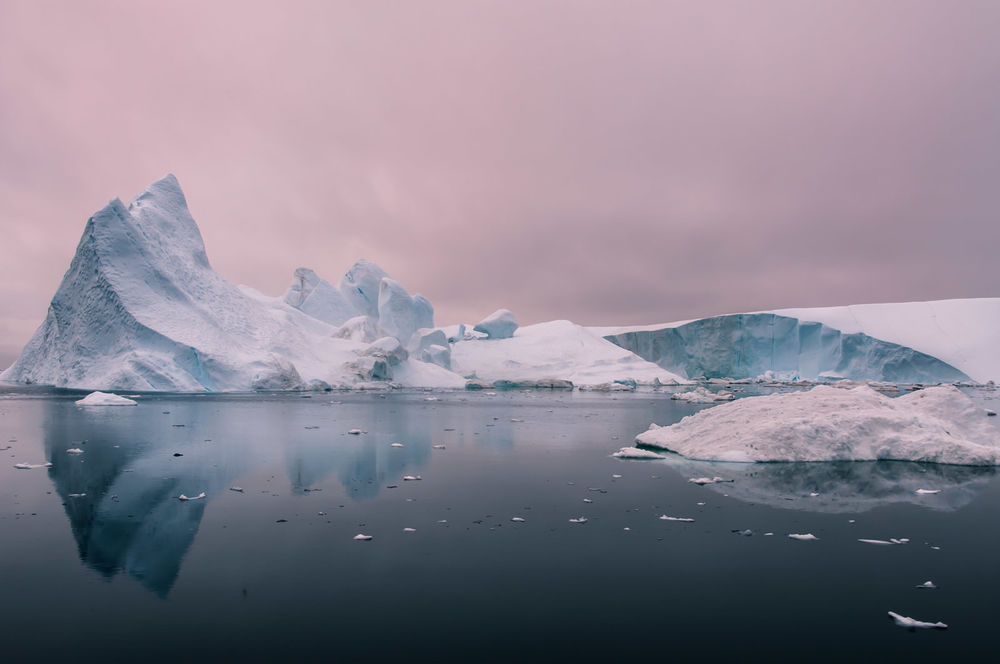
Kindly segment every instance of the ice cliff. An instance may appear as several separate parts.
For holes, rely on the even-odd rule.
[[[874,337],[859,331],[848,333],[822,323],[774,313],[750,313],[717,316],[682,323],[606,332],[605,338],[651,362],[687,378],[753,378],[767,374],[783,379],[806,379],[841,378],[911,383],[971,380],[967,374],[942,360],[913,348]]]

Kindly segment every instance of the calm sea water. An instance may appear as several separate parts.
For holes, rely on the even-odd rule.
[[[142,396],[135,408],[83,408],[73,405],[78,393],[0,391],[0,624],[3,661],[375,661],[412,659],[446,661],[614,661],[633,656],[740,661],[941,661],[957,654],[993,654],[1000,592],[1000,483],[994,470],[901,463],[727,465],[682,461],[621,461],[608,456],[653,421],[667,425],[700,408],[653,393],[616,395],[560,392],[329,394],[264,396]],[[947,622],[950,630],[909,632],[888,620],[889,610],[919,619]],[[688,478],[715,475],[734,481],[697,487]],[[857,539],[908,538],[907,544],[877,547]],[[17,471],[14,463],[46,463],[52,467]],[[819,541],[795,541],[788,533],[813,533]],[[973,396],[996,409],[992,392]],[[694,518],[693,523],[660,520],[661,515]],[[934,591],[914,588],[928,579],[940,586]],[[939,495],[917,495],[915,488],[940,489]]]

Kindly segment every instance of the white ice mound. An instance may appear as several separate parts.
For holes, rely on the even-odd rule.
[[[598,385],[621,379],[650,383],[657,381],[664,383],[676,383],[681,378],[619,347],[587,329],[566,320],[558,320],[518,328],[516,335],[508,339],[467,339],[458,341],[451,346],[451,370],[465,377],[474,374],[479,379],[491,382],[500,380],[523,381],[553,378],[568,380],[575,385]]]
[[[137,401],[111,393],[107,393],[99,391],[94,391],[82,399],[75,401],[75,405],[86,406],[133,406],[137,405]]]
[[[519,326],[514,315],[510,310],[504,309],[499,309],[482,320],[473,327],[474,331],[484,333],[491,339],[504,339],[511,338]]]
[[[847,390],[818,385],[810,391],[745,398],[694,414],[673,425],[641,433],[636,438],[637,444],[669,450],[694,459],[736,462],[871,461],[878,460],[915,461],[964,465],[1000,465],[1000,430],[993,426],[985,413],[956,387],[943,386],[917,391],[898,398],[889,398],[865,386]]]

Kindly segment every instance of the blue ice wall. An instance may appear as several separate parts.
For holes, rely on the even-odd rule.
[[[883,341],[864,334],[847,334],[819,323],[767,313],[726,315],[701,319],[676,327],[608,335],[606,339],[670,371],[688,378],[754,378],[769,371],[783,378],[813,380],[832,375],[857,380],[873,380],[908,383],[919,382],[946,382],[970,379],[964,373],[941,360],[908,347]]]

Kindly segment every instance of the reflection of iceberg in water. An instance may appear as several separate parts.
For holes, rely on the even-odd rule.
[[[429,462],[431,446],[427,421],[407,419],[413,412],[394,415],[365,404],[353,404],[350,413],[368,424],[369,435],[341,437],[339,427],[324,427],[323,432],[305,431],[304,423],[316,422],[319,414],[313,405],[299,408],[294,400],[227,402],[197,399],[163,399],[143,402],[127,412],[75,408],[70,402],[52,400],[45,405],[45,451],[53,465],[49,473],[64,504],[82,562],[108,579],[123,571],[155,594],[165,598],[176,581],[183,559],[193,542],[208,504],[249,472],[278,462],[283,452],[292,493],[300,493],[335,475],[345,487],[348,497],[356,500],[374,497],[388,483]],[[206,500],[179,501],[179,494],[194,496],[206,491]],[[66,454],[68,448],[80,446],[85,452],[79,455]],[[389,447],[396,441],[406,444],[402,449]]]
[[[770,463],[728,463],[697,461],[671,455],[665,463],[685,477],[721,477],[732,482],[709,484],[704,488],[744,501],[778,508],[831,513],[862,512],[894,503],[911,503],[942,511],[956,510],[972,501],[996,474],[996,468],[890,461],[862,462]],[[916,493],[918,489],[941,490],[937,495],[923,495]]]

